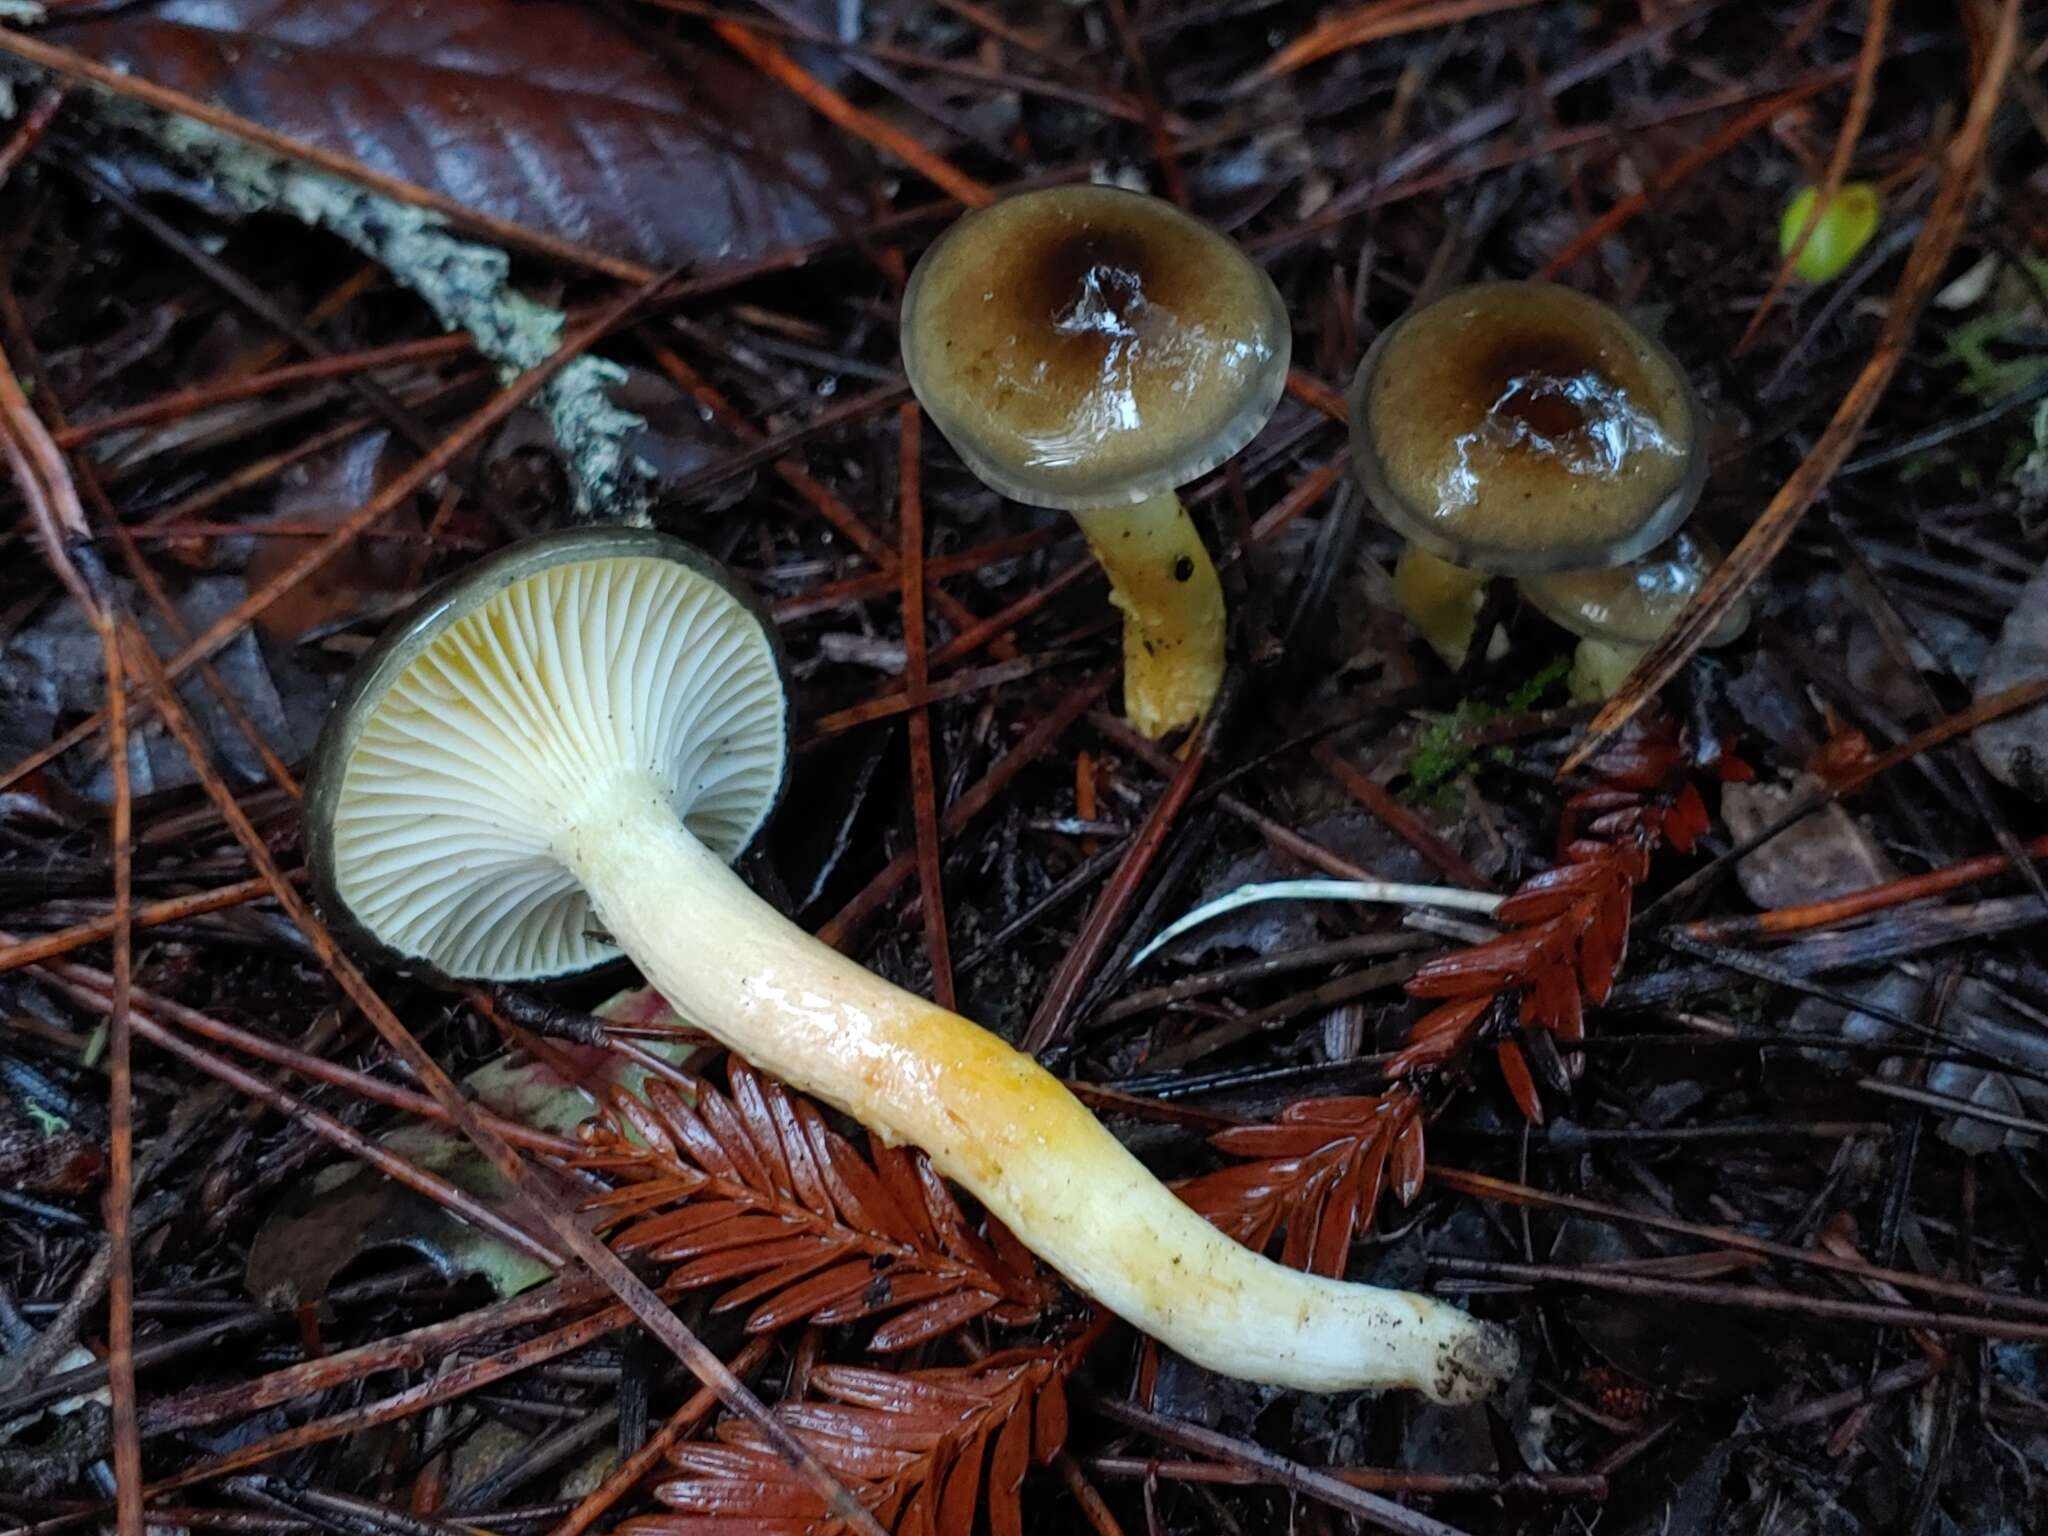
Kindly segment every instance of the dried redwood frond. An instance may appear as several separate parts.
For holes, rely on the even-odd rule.
[[[1434,1009],[1411,1028],[1408,1044],[1387,1063],[1386,1076],[1396,1081],[1449,1064],[1464,1054],[1483,1020],[1493,1008],[1499,989],[1482,982],[1474,996]]]
[[[1645,717],[1639,728],[1629,735],[1614,739],[1591,758],[1586,766],[1589,776],[1613,788],[1653,791],[1665,786],[1677,772],[1690,765],[1690,756],[1683,737],[1668,716]]]
[[[1359,1115],[1391,1113],[1390,1107],[1384,1097],[1368,1095],[1350,1095],[1301,1100],[1283,1108],[1279,1118],[1288,1123],[1316,1123],[1349,1127]]]
[[[963,1289],[923,1303],[900,1313],[877,1329],[870,1345],[878,1354],[907,1349],[954,1331],[995,1308],[997,1298],[983,1291]]]
[[[1610,994],[1626,949],[1630,904],[1625,897],[1620,903],[1591,911],[1579,937],[1579,979],[1586,999],[1596,1005],[1604,1003]]]
[[[822,1364],[809,1377],[818,1399],[781,1405],[775,1414],[887,1530],[905,1533],[968,1532],[978,1528],[980,1511],[990,1533],[1022,1533],[1019,1493],[1029,1466],[1046,1464],[1065,1442],[1068,1420],[1063,1383],[1071,1361],[1047,1349],[994,1354],[970,1367],[903,1372]],[[677,1474],[655,1486],[656,1496],[669,1512],[622,1522],[618,1529],[629,1536],[730,1536],[738,1531],[798,1534],[814,1529],[826,1516],[821,1498],[749,1422],[726,1419],[712,1442],[680,1444],[669,1453]]]
[[[1059,1286],[1007,1232],[983,1238],[920,1155],[877,1146],[869,1158],[830,1126],[816,1106],[736,1058],[727,1058],[726,1092],[694,1079],[686,1090],[656,1077],[644,1086],[646,1115],[662,1134],[642,1147],[595,1129],[588,1161],[618,1182],[584,1206],[618,1252],[644,1254],[665,1267],[664,1294],[716,1289],[715,1311],[747,1310],[745,1328],[758,1334],[805,1322],[827,1325],[886,1317],[869,1344],[879,1353],[912,1347],[990,1313],[1006,1326],[1027,1326],[1059,1292]]]
[[[1541,1123],[1543,1110],[1536,1078],[1518,1032],[1573,1043],[1585,1037],[1585,1006],[1605,1002],[1625,959],[1635,886],[1649,874],[1651,852],[1663,842],[1688,851],[1708,826],[1707,809],[1689,775],[1700,762],[1686,737],[1667,719],[1653,719],[1602,751],[1589,767],[1592,782],[1569,796],[1560,818],[1560,863],[1525,880],[1493,913],[1502,935],[1433,960],[1416,971],[1405,990],[1435,1004],[1416,1021],[1383,1070],[1395,1089],[1384,1095],[1301,1100],[1271,1123],[1229,1128],[1211,1139],[1218,1152],[1249,1160],[1181,1184],[1182,1197],[1239,1240],[1260,1249],[1281,1238],[1281,1259],[1330,1274],[1341,1273],[1344,1248],[1370,1226],[1380,1194],[1389,1189],[1405,1204],[1419,1193],[1425,1170],[1423,1101],[1417,1085],[1432,1074],[1454,1068],[1490,1042],[1505,1085],[1527,1119]],[[1726,779],[1748,771],[1718,743],[1711,764]],[[1575,1052],[1562,1055],[1566,1073],[1577,1074],[1584,1058]]]
[[[1372,1138],[1340,1181],[1318,1227],[1308,1267],[1313,1272],[1335,1279],[1342,1276],[1355,1233],[1369,1225],[1381,1197],[1386,1166],[1394,1138],[1384,1135]]]
[[[1576,1041],[1584,1036],[1583,995],[1578,977],[1570,968],[1559,966],[1542,973],[1523,995],[1518,1017],[1523,1028],[1548,1032],[1565,1041]]]
[[[1297,1158],[1313,1154],[1348,1133],[1340,1127],[1318,1120],[1305,1122],[1260,1124],[1229,1128],[1212,1138],[1212,1146],[1232,1156],[1246,1158]]]
[[[1562,914],[1587,895],[1603,895],[1618,882],[1611,867],[1602,860],[1564,865],[1531,877],[1503,902],[1495,914],[1495,920],[1507,926],[1518,927],[1544,921]]]
[[[1341,1275],[1351,1242],[1370,1227],[1380,1198],[1390,1181],[1404,1203],[1418,1193],[1422,1174],[1421,1099],[1400,1088],[1382,1096],[1349,1096],[1301,1101],[1287,1110],[1288,1124],[1229,1129],[1211,1139],[1220,1150],[1287,1143],[1246,1138],[1244,1131],[1313,1131],[1317,1145],[1304,1154],[1277,1156],[1221,1169],[1175,1186],[1183,1199],[1245,1245],[1262,1251],[1279,1238],[1282,1260],[1333,1277]]]
[[[1664,841],[1688,850],[1709,825],[1705,805],[1688,776],[1696,762],[1690,742],[1668,718],[1659,717],[1602,751],[1589,766],[1595,782],[1570,796],[1560,820],[1560,864],[1525,881],[1494,913],[1508,933],[1424,965],[1406,986],[1412,996],[1508,1005],[1516,1027],[1572,1041],[1584,1037],[1584,1005],[1607,1000],[1625,957],[1635,886],[1648,876],[1651,852]],[[1475,1009],[1461,1038],[1448,1029],[1446,1010],[1438,1007],[1418,1022],[1390,1068],[1390,1076],[1454,1064],[1479,1042],[1484,1008]],[[1517,1103],[1535,1120],[1535,1087],[1525,1059],[1518,1049],[1496,1053]]]
[[[1418,1114],[1407,1115],[1392,1140],[1389,1157],[1389,1172],[1393,1194],[1404,1206],[1411,1204],[1419,1194],[1422,1186],[1426,1160],[1423,1118]]]
[[[1544,960],[1543,948],[1554,940],[1544,928],[1540,927],[1508,935],[1434,960],[1420,968],[1405,986],[1410,995],[1421,997],[1461,997],[1483,989],[1490,994],[1519,983]]]
[[[1699,837],[1709,829],[1710,819],[1704,801],[1695,785],[1688,782],[1680,790],[1667,813],[1664,829],[1665,838],[1680,853],[1691,853]]]
[[[1535,1124],[1543,1124],[1544,1117],[1540,1098],[1525,1058],[1519,1046],[1512,1039],[1504,1039],[1496,1043],[1496,1056],[1509,1091],[1527,1118]]]

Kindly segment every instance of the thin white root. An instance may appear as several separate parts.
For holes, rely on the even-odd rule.
[[[1129,964],[1134,969],[1178,937],[1222,915],[1258,903],[1291,900],[1325,900],[1449,908],[1491,915],[1505,898],[1488,892],[1385,881],[1349,881],[1329,879],[1307,879],[1247,884],[1197,908],[1166,927],[1138,951]]]

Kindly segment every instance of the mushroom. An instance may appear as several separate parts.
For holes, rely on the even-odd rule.
[[[1490,282],[1463,287],[1404,316],[1375,340],[1349,395],[1355,470],[1382,516],[1409,541],[1423,570],[1400,584],[1411,616],[1446,659],[1459,658],[1485,578],[1616,565],[1644,553],[1669,536],[1697,500],[1706,473],[1698,402],[1682,369],[1668,351],[1604,304],[1563,287],[1531,282]]]
[[[683,1016],[753,1063],[861,1121],[891,1143],[912,1143],[1076,1287],[1202,1366],[1261,1382],[1315,1390],[1404,1386],[1443,1401],[1473,1401],[1513,1372],[1517,1345],[1507,1331],[1420,1296],[1328,1280],[1283,1267],[1225,1238],[1159,1182],[1044,1068],[973,1023],[884,982],[791,924],[727,868],[770,816],[790,765],[791,733],[777,640],[759,610],[709,558],[659,533],[588,528],[534,539],[481,562],[427,598],[368,653],[322,733],[306,801],[308,861],[318,896],[339,925],[409,968],[449,978],[532,980],[581,971],[624,952]]]
[[[1658,640],[1720,562],[1719,552],[1702,536],[1682,530],[1659,549],[1626,565],[1605,569],[1554,573],[1523,578],[1521,592],[1539,611],[1580,638],[1571,674],[1572,695],[1584,701],[1604,700],[1612,694],[1647,649]],[[1746,597],[1733,607],[1705,644],[1724,646],[1739,638],[1750,620]]]
[[[1269,419],[1285,384],[1292,342],[1286,312],[1272,281],[1231,242],[1166,202],[1111,187],[1081,185],[1020,194],[964,216],[930,247],[911,274],[899,328],[905,371],[920,403],[972,472],[993,490],[1024,503],[1071,512],[1111,582],[1112,600],[1124,614],[1125,710],[1134,727],[1155,738],[1200,721],[1212,704],[1223,673],[1226,611],[1216,571],[1175,490],[1241,450]]]

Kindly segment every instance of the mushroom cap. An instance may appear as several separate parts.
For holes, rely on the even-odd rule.
[[[1564,287],[1532,282],[1490,282],[1463,287],[1405,316],[1380,335],[1361,366],[1350,395],[1354,465],[1372,501],[1398,532],[1442,558],[1478,570],[1514,575],[1619,564],[1650,550],[1672,533],[1697,500],[1706,474],[1701,409],[1677,359],[1610,307]]]
[[[1228,239],[1164,201],[1115,188],[1081,185],[1020,194],[963,216],[928,249],[910,278],[901,313],[901,347],[909,383],[928,414],[974,473],[994,490],[1028,504],[1075,511],[1138,502],[1192,480],[1236,453],[1265,425],[1284,387],[1292,344],[1287,312],[1270,278]]]
[[[1522,579],[1521,591],[1546,617],[1583,638],[1634,646],[1653,645],[1720,562],[1720,553],[1704,537],[1684,530],[1644,558],[1617,567],[1552,573]],[[1747,598],[1737,603],[1706,643],[1715,646],[1733,643],[1748,625],[1749,609]]]
[[[729,861],[745,850],[772,812],[787,776],[791,737],[779,647],[772,627],[751,597],[706,555],[668,536],[640,529],[587,528],[534,538],[483,560],[426,595],[367,652],[327,721],[315,753],[305,799],[307,853],[315,894],[330,919],[402,964],[450,979],[533,980],[592,968],[617,954],[598,933],[589,897],[554,852],[557,842],[596,793],[626,777],[651,777],[698,840]]]

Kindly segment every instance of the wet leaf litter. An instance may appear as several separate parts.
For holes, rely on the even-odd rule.
[[[1413,1531],[1578,1528],[2026,1529],[2039,1518],[2041,886],[2031,731],[2048,694],[2026,627],[2040,563],[2038,48],[2014,6],[1787,5],[1758,27],[1715,5],[1598,15],[1532,5],[1181,13],[1167,8],[199,7],[62,7],[55,24],[1,37],[15,87],[4,193],[18,210],[1,310],[21,558],[1,565],[0,1068],[9,1175],[0,1216],[0,1500],[31,1528],[149,1519],[276,1528],[811,1529],[829,1514],[894,1530],[1231,1530],[1296,1518]],[[644,519],[701,547],[773,613],[794,691],[792,784],[744,882],[879,975],[1030,1043],[1094,1117],[1233,1236],[1296,1268],[1441,1298],[1514,1331],[1524,1364],[1490,1409],[1436,1409],[1405,1393],[1274,1394],[1192,1366],[1095,1305],[917,1158],[724,1052],[627,973],[450,990],[386,959],[367,982],[527,1162],[521,1193],[455,1175],[469,1136],[337,984],[337,953],[289,915],[305,857],[298,798],[313,730],[367,646],[424,587],[522,539],[589,517]],[[1130,709],[1101,571],[1063,514],[1001,495],[908,407],[895,323],[904,277],[960,211],[1033,186],[1090,180],[1165,196],[1246,250],[1277,286],[1293,336],[1286,396],[1238,456],[1178,488],[1230,615],[1222,686],[1194,725]],[[1541,276],[1608,304],[1670,352],[1699,403],[1703,464],[1683,530],[1735,574],[1749,623],[1697,631],[1650,707],[1629,692],[1644,639],[1586,630],[1542,577],[1484,563],[1425,572],[1346,433],[1343,392],[1382,333],[1465,283]],[[565,1213],[620,1252],[762,1410],[699,1382],[577,1266],[547,1279]],[[1844,400],[1866,416],[1767,564],[1745,552]],[[1543,439],[1579,466],[1568,379],[1514,399],[1481,459]],[[108,711],[106,624],[136,675],[171,657],[179,691]],[[1607,609],[1663,577],[1619,566],[1571,586]],[[125,1249],[103,1238],[107,1169],[134,1162]],[[1150,944],[1251,881],[1292,893]],[[1357,906],[1359,884],[1453,890],[1473,902]],[[1584,724],[1616,689],[1636,721],[1596,743]],[[597,371],[531,374],[565,334]]]

